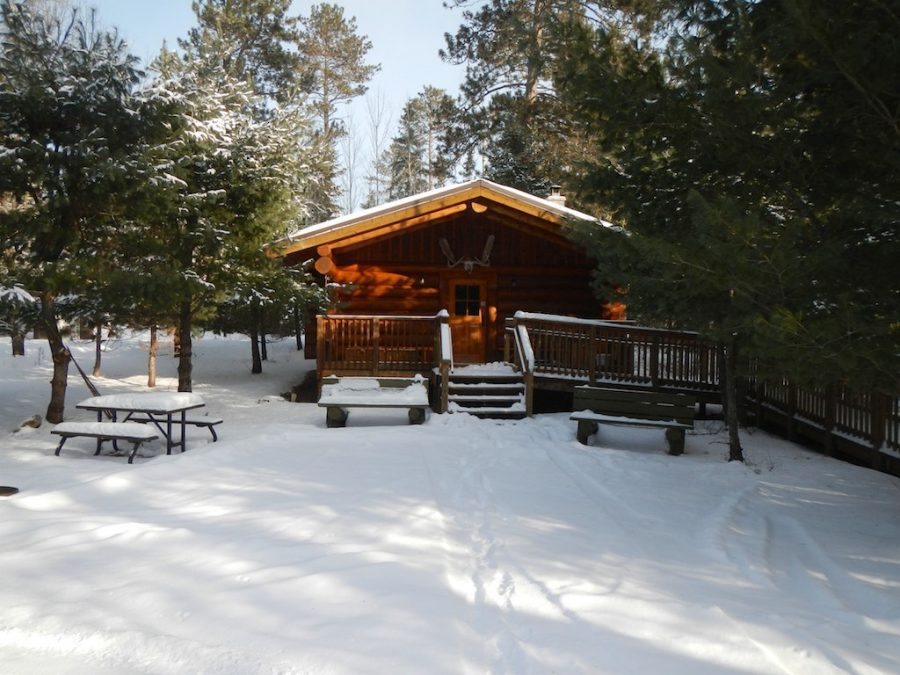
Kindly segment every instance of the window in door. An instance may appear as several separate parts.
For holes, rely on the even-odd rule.
[[[455,287],[455,316],[480,316],[481,310],[480,285],[457,284]]]

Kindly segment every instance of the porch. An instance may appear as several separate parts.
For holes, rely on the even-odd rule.
[[[696,334],[639,327],[623,321],[593,320],[519,312],[504,324],[502,361],[489,364],[456,364],[449,313],[443,310],[434,316],[352,315],[324,315],[317,317],[317,370],[320,376],[402,376],[425,375],[432,381],[432,407],[439,412],[453,411],[451,390],[454,380],[472,385],[479,379],[510,384],[509,376],[515,374],[522,383],[522,412],[532,415],[535,389],[570,391],[579,384],[603,384],[607,386],[693,393],[702,404],[719,402],[719,356],[715,347]]]

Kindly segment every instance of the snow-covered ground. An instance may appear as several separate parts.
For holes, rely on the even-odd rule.
[[[51,372],[45,344],[29,341],[26,357],[11,358],[8,340],[0,343],[0,482],[22,491],[0,503],[0,671],[7,674],[503,673],[900,673],[900,480],[826,458],[760,432],[743,435],[748,464],[725,463],[725,438],[718,423],[700,423],[681,457],[667,456],[661,431],[605,427],[587,448],[574,441],[574,425],[561,413],[501,424],[460,415],[431,415],[423,426],[407,426],[405,411],[352,411],[346,429],[325,429],[325,412],[313,404],[288,403],[280,397],[311,368],[288,341],[271,345],[264,375],[250,376],[247,341],[206,337],[196,343],[195,390],[206,399],[210,414],[223,417],[218,444],[202,429],[192,430],[187,453],[126,461],[123,457],[92,457],[92,443],[73,438],[57,458],[49,425],[13,433],[21,421],[46,409]],[[144,391],[146,344],[132,338],[110,344],[97,385],[104,394]],[[68,420],[92,419],[73,405],[90,394],[72,370],[67,401]],[[176,389],[174,359],[161,356],[159,390]],[[74,346],[82,367],[90,369],[92,344]]]

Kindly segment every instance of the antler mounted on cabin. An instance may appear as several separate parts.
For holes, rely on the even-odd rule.
[[[447,259],[448,267],[454,267],[461,264],[467,273],[470,275],[476,266],[486,267],[490,265],[490,258],[495,238],[494,234],[490,234],[487,239],[481,257],[477,258],[466,257],[456,258],[448,241],[446,238],[440,238],[439,243],[441,249]]]

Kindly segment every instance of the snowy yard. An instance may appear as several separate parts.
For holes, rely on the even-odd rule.
[[[192,430],[187,453],[149,458],[93,457],[91,441],[72,439],[58,458],[49,425],[12,433],[22,420],[45,411],[51,370],[44,343],[28,342],[26,357],[11,358],[8,338],[0,343],[0,484],[18,486],[21,494],[0,501],[0,658],[3,674],[229,674],[684,673],[900,673],[900,479],[829,459],[760,432],[743,435],[748,465],[728,464],[720,424],[700,422],[681,457],[666,456],[661,431],[604,427],[588,448],[578,445],[566,414],[540,415],[522,422],[485,422],[462,415],[431,415],[423,426],[407,426],[405,411],[354,411],[346,429],[326,429],[324,409],[280,398],[313,364],[302,360],[290,340],[271,346],[265,374],[251,377],[247,342],[206,337],[196,342],[195,391],[206,399],[210,414],[225,418],[215,444],[204,429]],[[146,349],[138,339],[112,343],[97,383],[103,395],[144,390]],[[67,403],[68,419],[93,419],[73,406],[89,394],[72,368]],[[176,389],[174,359],[162,356],[159,391]],[[91,345],[79,343],[74,351],[89,370]]]

